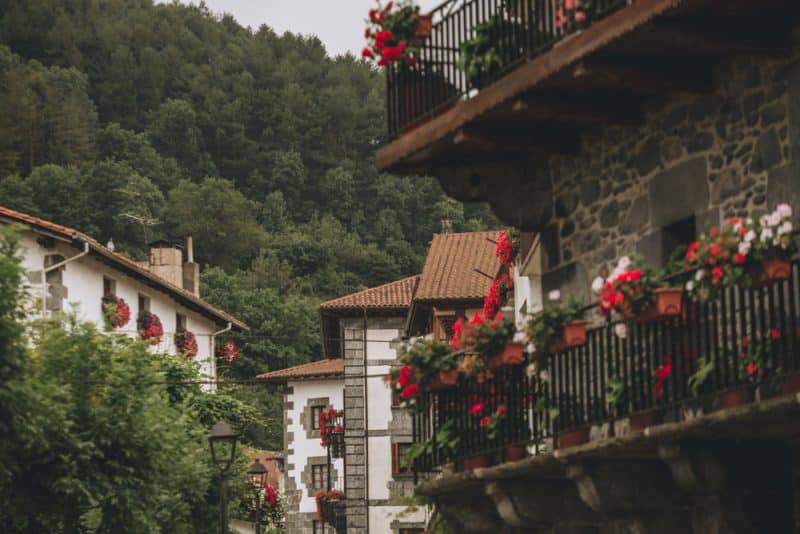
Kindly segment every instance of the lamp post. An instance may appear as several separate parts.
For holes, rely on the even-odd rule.
[[[208,436],[209,445],[211,450],[212,460],[219,470],[220,478],[220,534],[228,534],[227,501],[227,474],[234,459],[235,453],[237,436],[230,427],[224,420],[220,419],[210,430]]]
[[[254,462],[248,468],[247,473],[252,482],[256,502],[255,521],[255,534],[261,534],[260,516],[261,514],[261,493],[264,488],[268,471],[266,467],[260,463],[259,459],[257,457]]]

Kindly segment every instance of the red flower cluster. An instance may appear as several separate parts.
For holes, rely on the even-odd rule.
[[[241,355],[237,345],[233,340],[226,340],[222,346],[220,356],[224,360],[229,364],[233,364],[240,359]]]
[[[580,27],[588,21],[587,8],[589,3],[584,0],[559,0],[556,12],[556,27],[560,29],[566,26],[573,26]],[[577,28],[568,28],[569,32]],[[586,2],[587,6],[582,5]]]
[[[487,296],[484,301],[483,311],[483,315],[487,317],[496,315],[502,306],[506,303],[508,295],[513,289],[513,280],[509,278],[507,274],[503,274],[499,278],[495,279]]]
[[[130,308],[126,302],[122,298],[114,296],[103,297],[103,312],[106,323],[113,328],[120,328],[129,323],[131,314]]]
[[[278,490],[269,484],[265,482],[262,486],[264,490],[264,502],[268,508],[272,509],[276,507],[278,504],[280,497]]]
[[[638,269],[621,272],[615,279],[606,281],[603,285],[599,295],[599,307],[602,314],[606,316],[610,315],[615,309],[619,310],[625,303],[627,298],[631,297],[643,290],[638,285],[642,277],[642,271]]]
[[[137,327],[140,337],[145,340],[149,340],[151,345],[158,345],[160,342],[164,332],[162,324],[158,316],[151,312],[143,312],[139,317]]]
[[[415,377],[412,368],[405,364],[400,371],[397,379],[397,383],[402,389],[400,395],[402,399],[408,399],[419,394],[419,385],[414,382]]]
[[[333,433],[343,433],[345,429],[343,424],[335,422],[336,420],[344,416],[344,412],[338,411],[331,407],[331,408],[321,411],[319,416],[320,442],[321,446],[327,448],[330,444],[330,438]],[[333,421],[333,425],[328,423]]]
[[[189,331],[175,333],[175,341],[176,349],[185,356],[189,358],[193,358],[197,356],[198,352],[198,347],[195,335]]]
[[[655,381],[653,387],[653,398],[659,399],[663,397],[664,393],[664,388],[666,380],[669,378],[672,372],[672,361],[670,355],[665,355],[663,365],[655,370],[654,377]]]
[[[370,10],[368,19],[369,27],[365,29],[364,35],[369,45],[362,50],[362,57],[371,60],[376,59],[379,66],[384,67],[398,60],[405,60],[409,65],[413,65],[416,61],[409,49],[409,40],[414,39],[414,33],[407,35],[398,35],[396,31],[392,31],[393,28],[407,29],[412,27],[416,32],[416,27],[408,18],[413,17],[416,22],[417,12],[409,6],[401,6],[397,11],[393,12],[394,2],[390,1],[385,6]]]
[[[497,240],[497,243],[495,251],[496,256],[504,266],[509,267],[515,263],[519,249],[519,244],[509,236],[509,230],[504,230],[499,233]]]

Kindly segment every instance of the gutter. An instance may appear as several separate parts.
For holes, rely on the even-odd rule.
[[[364,408],[365,448],[364,457],[365,483],[364,487],[365,495],[366,512],[365,516],[366,526],[366,532],[370,532],[370,510],[369,487],[370,483],[369,456],[369,418],[368,363],[368,312],[366,307],[363,308],[363,329],[364,333],[363,338],[364,360],[363,368],[364,380]]]
[[[90,250],[90,245],[88,241],[83,241],[84,246],[83,251],[54,265],[42,269],[41,273],[42,297],[42,319],[46,318],[47,310],[47,306],[46,302],[48,285],[47,286],[46,277],[47,273],[51,272],[77,260],[89,254]]]

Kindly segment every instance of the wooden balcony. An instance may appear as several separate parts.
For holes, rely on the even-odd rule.
[[[388,69],[388,127],[391,141],[377,152],[377,168],[382,171],[437,175],[449,195],[461,200],[486,200],[490,180],[476,169],[520,167],[533,156],[573,152],[580,144],[580,136],[600,126],[634,124],[642,120],[647,103],[674,93],[705,93],[713,90],[713,68],[725,59],[742,54],[784,56],[792,49],[791,27],[797,22],[800,5],[790,0],[601,0],[595,20],[585,29],[568,35],[555,24],[553,1],[545,0],[518,0],[526,8],[510,11],[506,1],[466,0],[462,2],[446,2],[434,12],[434,33],[426,42],[416,66],[395,65]],[[501,57],[499,68],[481,77],[467,77],[458,64],[464,42],[474,37],[478,26],[497,20],[491,36]]]

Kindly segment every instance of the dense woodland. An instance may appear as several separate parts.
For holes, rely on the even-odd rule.
[[[0,203],[86,231],[103,242],[112,238],[118,250],[141,259],[149,241],[164,238],[179,241],[192,234],[203,271],[203,296],[251,325],[252,333],[241,340],[243,357],[227,375],[246,380],[263,371],[303,362],[320,356],[318,301],[413,274],[420,268],[431,234],[439,230],[441,218],[451,219],[455,231],[470,231],[496,224],[484,206],[465,206],[446,199],[434,179],[378,175],[374,167],[374,150],[385,140],[384,81],[380,72],[351,56],[330,58],[319,39],[242,27],[231,17],[212,14],[205,6],[155,5],[149,0],[0,0]],[[238,395],[267,403],[267,413],[276,416],[277,398],[243,387]],[[279,427],[252,439],[266,446],[278,447]]]

